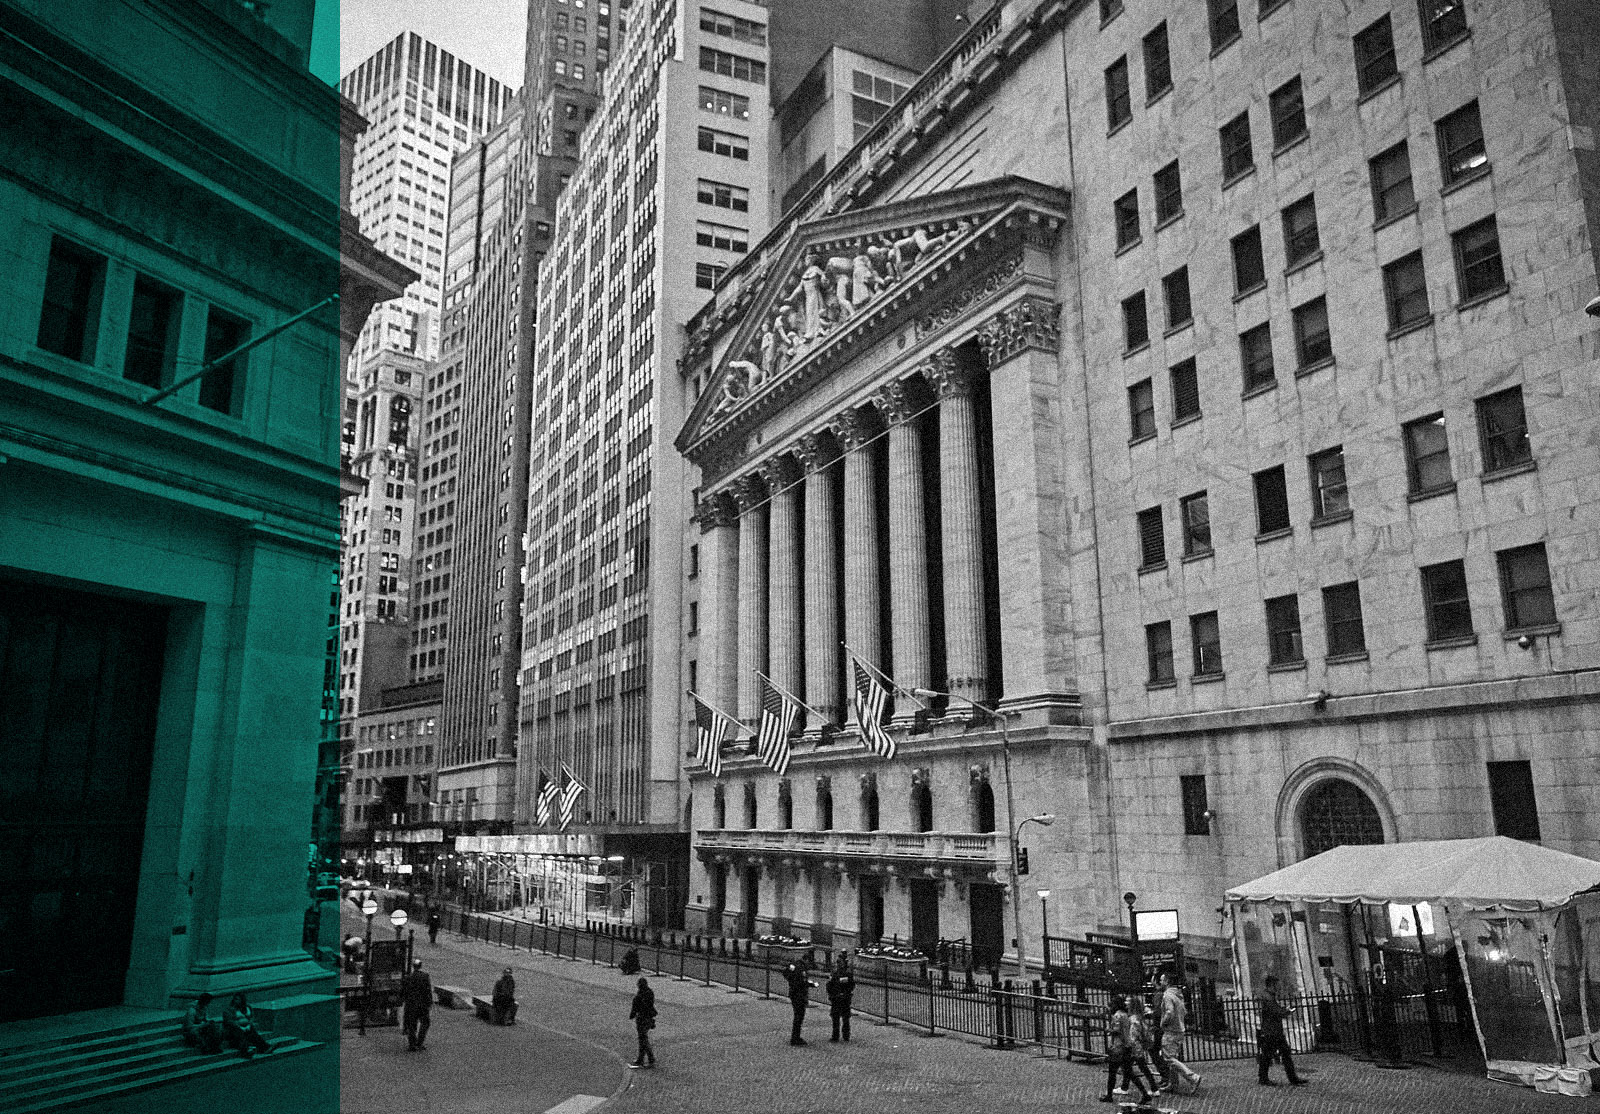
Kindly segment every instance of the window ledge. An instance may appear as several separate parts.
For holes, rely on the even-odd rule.
[[[1490,483],[1537,470],[1537,460],[1529,459],[1524,461],[1481,474],[1479,483]]]
[[[1312,518],[1309,525],[1314,529],[1353,520],[1353,510],[1347,509],[1342,511],[1322,516]]]
[[[1237,303],[1252,296],[1257,293],[1265,290],[1267,285],[1264,280],[1260,282],[1236,293],[1233,299],[1235,303]]]
[[[1192,315],[1190,318],[1180,323],[1168,327],[1163,334],[1164,339],[1170,338],[1192,327],[1193,323]]]
[[[1137,575],[1142,575],[1167,569],[1169,563],[1165,560],[1157,562],[1141,565],[1137,570]]]
[[[1509,284],[1504,283],[1492,289],[1459,302],[1456,307],[1457,312],[1463,312],[1496,299],[1509,293]]]
[[[1276,377],[1271,380],[1248,388],[1242,392],[1241,398],[1247,400],[1261,395],[1276,389],[1277,385]]]
[[[1214,549],[1207,549],[1184,555],[1181,560],[1184,564],[1191,563],[1210,558],[1214,556]]]
[[[1363,92],[1359,95],[1357,105],[1363,104],[1375,98],[1391,88],[1401,83],[1402,75],[1397,73],[1386,78],[1370,89]]]
[[[1170,429],[1176,429],[1181,427],[1199,421],[1202,416],[1199,412],[1194,414],[1187,415],[1180,418],[1174,417],[1170,424]]]
[[[1365,649],[1336,655],[1328,655],[1325,659],[1325,664],[1331,665],[1364,662],[1369,660],[1369,653]]]
[[[1206,684],[1220,682],[1225,679],[1225,673],[1221,671],[1213,673],[1197,674],[1193,674],[1190,679],[1191,685]]]
[[[1130,112],[1130,115],[1111,125],[1106,133],[1108,138],[1114,136],[1127,127],[1132,122],[1132,116]]]
[[[1303,659],[1296,661],[1268,664],[1267,669],[1268,674],[1277,673],[1299,672],[1307,669],[1307,662]]]
[[[1445,650],[1473,646],[1478,643],[1478,636],[1474,633],[1460,636],[1430,640],[1425,643],[1425,650],[1430,651]]]
[[[1334,366],[1336,362],[1334,357],[1328,357],[1309,364],[1304,365],[1296,369],[1294,374],[1297,379],[1309,376],[1320,370]]]
[[[1375,221],[1372,230],[1377,231],[1399,222],[1418,213],[1418,206],[1414,201],[1413,204],[1404,210]]]
[[[1147,691],[1156,691],[1176,688],[1176,678],[1171,679],[1147,681],[1146,686]]]
[[[1145,351],[1149,349],[1150,343],[1148,339],[1132,347],[1125,349],[1123,356],[1126,359]]]
[[[1408,503],[1414,503],[1446,494],[1453,494],[1457,488],[1457,484],[1453,480],[1449,483],[1426,489],[1408,492],[1407,497]]]
[[[1154,226],[1157,232],[1179,221],[1184,215],[1184,211],[1181,209],[1176,212],[1162,219]]]
[[[1285,276],[1292,275],[1309,267],[1323,259],[1323,252],[1320,248],[1305,257],[1289,264],[1284,271]]]
[[[1146,108],[1152,106],[1172,92],[1174,86],[1170,83],[1153,93],[1147,95]]]
[[[1114,256],[1119,256],[1139,246],[1142,242],[1142,235],[1117,246],[1114,252]]]
[[[1457,45],[1471,38],[1471,28],[1468,27],[1453,37],[1428,49],[1423,56],[1422,61],[1426,64],[1435,60],[1451,50]]]
[[[1443,186],[1440,191],[1441,197],[1447,196],[1472,184],[1490,176],[1492,172],[1492,164],[1487,163],[1481,167],[1475,169]]]
[[[1305,143],[1309,138],[1309,130],[1304,130],[1295,136],[1273,148],[1272,155],[1275,159]]]
[[[1252,163],[1252,165],[1236,173],[1230,177],[1224,179],[1221,188],[1227,190],[1237,183],[1255,174],[1256,168]]]
[[[1504,640],[1508,642],[1514,642],[1524,637],[1541,637],[1559,635],[1562,630],[1562,624],[1558,622],[1549,624],[1539,624],[1506,629],[1503,633]]]
[[[1148,442],[1154,440],[1157,436],[1156,431],[1151,433],[1130,437],[1128,444],[1130,447]]]
[[[1293,527],[1289,526],[1266,532],[1259,533],[1255,536],[1255,540],[1258,545],[1263,544],[1293,535]]]
[[[1413,332],[1432,326],[1434,322],[1434,316],[1431,312],[1424,316],[1390,329],[1386,334],[1386,340],[1393,341]]]
[[[1241,32],[1236,32],[1220,43],[1213,46],[1210,52],[1210,58],[1214,59],[1240,40],[1241,36]]]

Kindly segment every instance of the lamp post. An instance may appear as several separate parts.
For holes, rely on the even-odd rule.
[[[911,696],[924,699],[946,698],[963,702],[998,725],[1001,740],[1008,824],[1010,863],[1010,878],[1019,978],[1024,984],[1029,980],[1022,929],[1020,879],[1017,847],[1022,827],[1031,821],[1047,827],[1054,822],[1055,815],[1047,813],[1028,817],[1012,825],[1015,815],[1008,722],[1005,713],[987,705],[956,694],[923,688],[911,689]]]
[[[364,947],[369,955],[372,941],[372,921],[378,910],[378,903],[369,893],[361,905],[361,911],[366,920],[366,927]]]
[[[1046,888],[1036,890],[1041,903],[1041,930],[1042,976],[1048,980],[1048,900],[1052,891]]]

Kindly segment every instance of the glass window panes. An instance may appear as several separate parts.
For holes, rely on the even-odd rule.
[[[1122,304],[1125,335],[1125,347],[1129,352],[1147,344],[1149,339],[1145,292],[1141,290],[1125,299]]]
[[[1253,477],[1258,535],[1273,534],[1291,527],[1284,470],[1281,465],[1256,472]]]
[[[1166,563],[1164,536],[1164,525],[1162,509],[1159,505],[1138,512],[1136,517],[1138,538],[1140,549],[1140,570],[1160,566]]]
[[[1497,555],[1507,629],[1512,630],[1553,625],[1557,622],[1548,562],[1544,544],[1540,543],[1501,551]]]
[[[1463,561],[1455,560],[1424,567],[1420,570],[1429,641],[1435,641],[1473,636],[1474,631]]]
[[[1467,30],[1466,7],[1465,0],[1418,0],[1421,25],[1425,50],[1431,52],[1450,44],[1465,34]]]
[[[1152,436],[1156,433],[1156,425],[1152,381],[1145,379],[1128,388],[1131,431],[1131,439],[1139,440]]]
[[[1476,99],[1439,121],[1435,128],[1444,183],[1448,185],[1475,175],[1488,167],[1488,163],[1478,104]]]
[[[1171,624],[1167,621],[1146,625],[1148,684],[1167,684],[1174,680]]]
[[[1259,226],[1253,226],[1233,238],[1231,245],[1236,294],[1242,294],[1265,285],[1265,267]]]
[[[1240,335],[1240,350],[1243,375],[1243,391],[1248,392],[1265,387],[1275,382],[1275,373],[1270,328],[1270,324],[1265,322]]]
[[[1306,134],[1306,122],[1301,79],[1297,76],[1270,94],[1270,108],[1274,143],[1275,147],[1281,148]]]
[[[1380,222],[1390,220],[1415,209],[1416,204],[1407,144],[1403,141],[1371,159],[1369,165],[1375,217]]]
[[[1131,190],[1114,201],[1114,212],[1116,243],[1119,250],[1138,242],[1141,237],[1137,190]]]
[[[1521,387],[1514,387],[1477,400],[1476,405],[1484,472],[1490,473],[1529,462],[1532,458]]]
[[[1354,581],[1322,589],[1325,628],[1327,644],[1327,655],[1331,658],[1364,653],[1366,649],[1358,583]]]
[[[1344,513],[1350,509],[1342,445],[1311,455],[1308,459],[1314,518],[1324,518]]]
[[[1222,169],[1222,175],[1225,183],[1245,173],[1253,167],[1253,155],[1249,125],[1248,112],[1240,114],[1219,129]]]
[[[1421,252],[1414,252],[1382,268],[1390,329],[1395,330],[1428,319],[1430,314],[1423,262]]]
[[[1398,74],[1390,17],[1385,15],[1356,35],[1354,39],[1354,48],[1359,90],[1363,95],[1376,90]]]
[[[1415,494],[1438,490],[1449,486],[1453,481],[1445,422],[1443,414],[1435,414],[1408,423],[1403,427],[1410,491]]]
[[[1108,125],[1108,130],[1113,130],[1131,119],[1131,99],[1127,59],[1123,57],[1118,59],[1104,72]]]
[[[1147,99],[1152,100],[1172,86],[1170,51],[1166,22],[1162,22],[1143,37],[1143,57]]]
[[[1297,596],[1291,594],[1265,600],[1265,610],[1268,638],[1269,664],[1280,665],[1304,662],[1303,644]]]
[[[1218,615],[1213,611],[1192,616],[1190,620],[1193,657],[1193,675],[1198,676],[1210,676],[1219,675],[1223,672]]]
[[[1284,208],[1282,215],[1286,262],[1292,267],[1313,257],[1321,251],[1314,196],[1308,196]]]
[[[1461,300],[1466,301],[1496,292],[1504,288],[1506,283],[1495,217],[1489,216],[1456,233],[1452,237],[1457,269]]]
[[[1183,208],[1180,167],[1178,161],[1175,160],[1154,174],[1154,184],[1156,219],[1159,224],[1181,215]]]
[[[1198,416],[1201,412],[1196,361],[1191,356],[1170,368],[1173,412],[1173,420],[1177,421]]]
[[[1163,278],[1163,292],[1166,311],[1166,327],[1170,330],[1179,328],[1190,323],[1192,319],[1192,311],[1187,267],[1182,267]]]
[[[1191,494],[1180,499],[1179,507],[1185,557],[1201,555],[1212,551],[1212,541],[1207,492],[1202,491]]]
[[[1298,366],[1303,369],[1314,367],[1333,358],[1326,300],[1323,296],[1293,310],[1293,318]]]

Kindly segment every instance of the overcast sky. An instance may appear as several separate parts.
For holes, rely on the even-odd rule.
[[[339,45],[338,76],[343,76],[401,32],[413,31],[515,89],[521,86],[527,0],[319,0],[319,28],[330,21],[322,17],[325,9],[337,11],[339,22]],[[318,43],[313,44],[313,70],[327,80],[326,65],[319,65]]]

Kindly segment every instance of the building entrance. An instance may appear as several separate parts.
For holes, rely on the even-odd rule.
[[[939,885],[935,880],[924,878],[915,878],[910,881],[911,947],[933,956],[940,936],[939,913]]]
[[[969,886],[970,932],[974,966],[986,969],[998,966],[1004,951],[1003,903],[1002,886],[992,883],[974,883]]]
[[[165,610],[0,578],[0,760],[6,772],[0,780],[0,1023],[121,1004],[131,949],[165,641]]]
[[[882,938],[884,927],[884,901],[882,879],[874,875],[857,875],[859,896],[858,944],[874,943]]]

